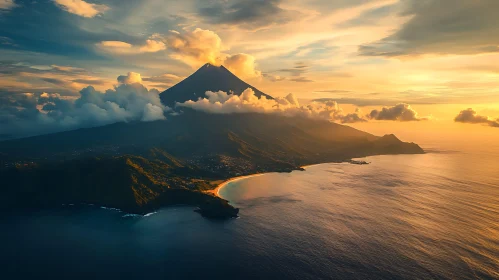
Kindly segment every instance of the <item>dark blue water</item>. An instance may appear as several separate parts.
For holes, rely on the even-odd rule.
[[[264,175],[230,183],[220,193],[241,209],[241,218],[224,222],[214,222],[204,219],[187,207],[168,208],[147,216],[129,216],[118,211],[89,206],[69,206],[46,212],[7,215],[0,219],[0,279],[315,279],[499,279],[499,168],[495,156],[453,152],[400,156],[382,156],[369,158],[371,165],[327,164],[310,167],[304,172]]]

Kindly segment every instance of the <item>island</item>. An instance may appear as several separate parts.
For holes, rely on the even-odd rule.
[[[237,216],[239,211],[213,192],[221,183],[235,177],[272,172],[291,172],[295,170],[304,170],[302,166],[331,162],[348,162],[356,164],[365,164],[351,159],[376,155],[425,153],[417,144],[400,141],[394,134],[378,136],[327,120],[296,115],[292,116],[270,113],[243,112],[227,114],[216,114],[182,107],[176,109],[175,114],[165,115],[165,120],[124,122],[30,137],[0,141],[0,209],[4,211],[58,207],[63,204],[90,204],[119,209],[129,213],[145,214],[167,206],[182,204],[197,207],[197,212],[208,218],[229,218]],[[206,64],[192,75],[159,95],[164,104],[174,109],[176,102],[182,102],[198,98],[191,93],[233,89],[235,94],[241,94],[244,89],[250,88],[261,98],[273,98],[241,80],[225,68]]]

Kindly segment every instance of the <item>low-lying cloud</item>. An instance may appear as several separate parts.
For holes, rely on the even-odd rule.
[[[195,101],[187,101],[183,103],[177,103],[176,107],[186,107],[205,112],[221,114],[257,112],[255,113],[268,113],[279,114],[289,116],[300,116],[317,119],[321,119],[344,123],[351,123],[366,122],[370,120],[403,121],[415,121],[428,120],[429,118],[420,117],[416,111],[412,109],[410,105],[402,103],[392,107],[385,107],[379,110],[372,110],[369,114],[365,114],[358,108],[353,113],[346,113],[339,107],[337,102],[332,100],[328,100],[324,102],[312,102],[306,105],[300,105],[296,97],[291,93],[284,97],[278,97],[271,100],[264,97],[258,98],[254,93],[252,89],[248,88],[239,96],[235,94],[221,91],[216,92],[206,91],[206,98],[200,98]]]
[[[454,118],[455,122],[465,123],[476,124],[485,124],[494,127],[499,127],[499,118],[495,119],[495,120],[487,116],[484,116],[478,115],[476,111],[471,108],[467,108],[469,109],[463,110]]]
[[[335,101],[330,101],[323,103],[314,102],[306,105],[300,105],[296,97],[291,93],[284,97],[280,97],[273,99],[268,99],[265,97],[258,98],[252,89],[248,88],[239,96],[234,94],[221,91],[216,92],[208,91],[206,93],[207,98],[201,98],[196,101],[187,101],[183,103],[177,103],[176,107],[186,107],[201,111],[220,114],[241,113],[247,113],[251,112],[279,114],[287,116],[300,116],[317,119],[324,119],[343,123],[360,122],[366,121],[360,114],[360,110],[350,114],[345,114]]]
[[[171,110],[160,102],[158,90],[149,90],[141,84],[140,74],[131,72],[127,75],[118,77],[119,84],[114,87],[103,92],[97,91],[94,87],[89,86],[80,90],[78,99],[71,99],[56,93],[4,93],[0,95],[0,134],[18,137],[35,135],[88,127],[94,127],[119,122],[142,121],[152,121],[165,119],[165,112]]]

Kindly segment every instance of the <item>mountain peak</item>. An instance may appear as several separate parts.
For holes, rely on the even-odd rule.
[[[381,137],[384,139],[389,140],[393,140],[400,141],[394,134],[387,134]]]
[[[193,73],[195,73],[201,71],[209,71],[224,70],[230,73],[230,74],[235,76],[234,74],[230,72],[227,68],[222,65],[216,65],[211,63],[207,63],[205,64]]]
[[[220,67],[218,66],[217,66],[209,62],[205,64],[201,67],[203,68],[214,67]]]
[[[400,143],[403,142],[399,139],[393,134],[386,134],[378,139],[378,141],[385,143],[392,143],[392,144],[396,143]]]
[[[243,81],[223,66],[217,66],[210,63],[206,63],[191,75],[182,81],[170,88],[160,94],[161,101],[167,106],[172,107],[178,102],[182,103],[189,100],[196,100],[199,98],[206,97],[205,92],[208,91],[215,91],[234,92],[234,94],[240,95],[245,90],[250,88],[254,91],[256,96],[260,97],[264,96],[269,99],[273,98]]]

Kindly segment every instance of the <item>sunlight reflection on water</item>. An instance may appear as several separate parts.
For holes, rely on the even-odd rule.
[[[365,268],[386,271],[388,275],[411,278],[471,278],[475,277],[498,278],[499,252],[499,178],[499,167],[490,161],[459,153],[435,153],[423,155],[378,156],[370,158],[371,165],[329,164],[309,167],[306,172],[294,172],[290,174],[271,174],[234,183],[221,190],[220,194],[241,208],[241,215],[247,227],[270,231],[289,234],[288,238],[274,240],[278,245],[294,244],[293,250],[306,254],[311,247],[308,240],[313,240],[313,249],[330,253],[320,255],[328,259],[322,259],[323,265],[335,267],[346,259]]]

